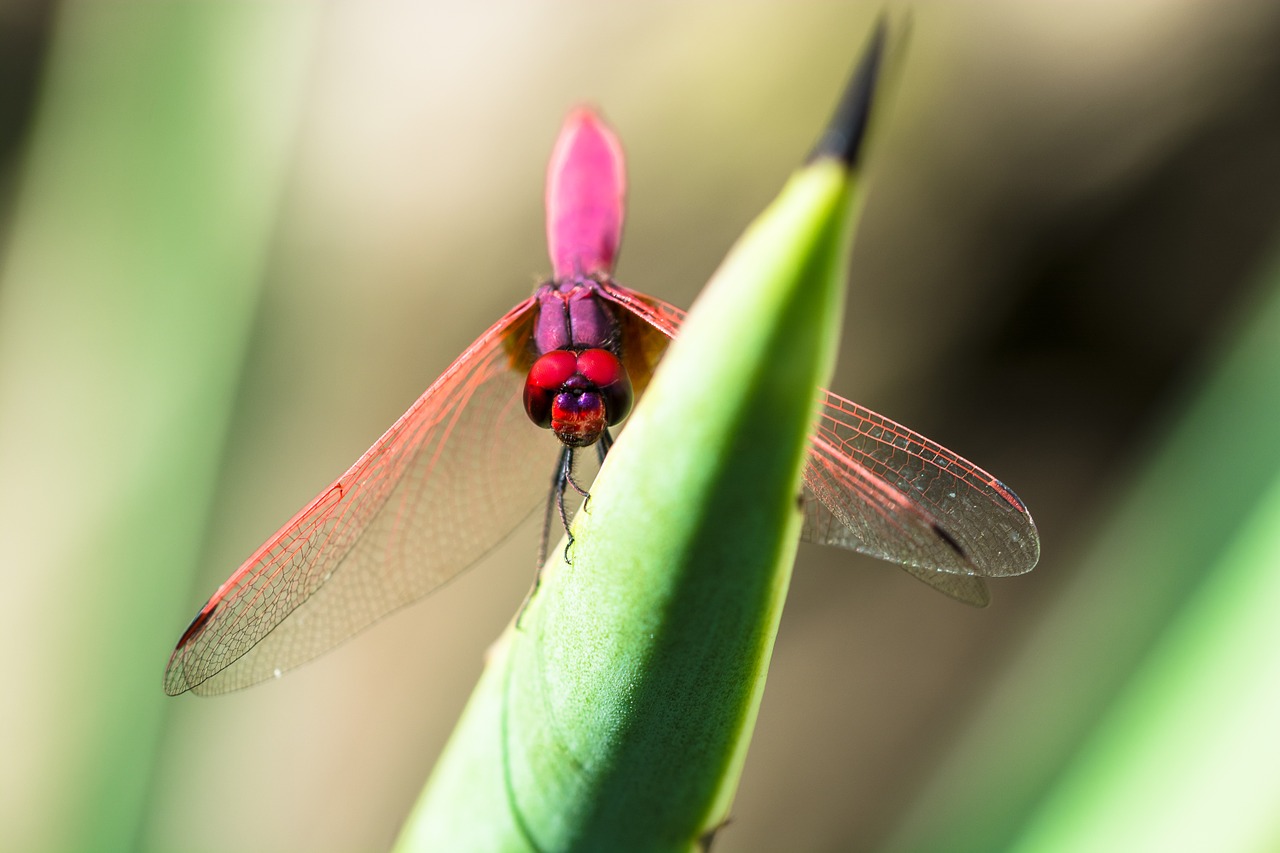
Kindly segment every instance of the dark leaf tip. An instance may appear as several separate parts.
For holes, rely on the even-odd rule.
[[[882,63],[887,30],[886,18],[882,15],[875,26],[868,44],[852,75],[829,123],[817,142],[809,159],[834,158],[852,168],[858,163],[871,111],[874,94]]]

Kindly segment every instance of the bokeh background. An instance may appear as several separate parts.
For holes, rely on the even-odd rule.
[[[630,208],[618,280],[687,307],[731,244],[806,153],[884,3],[457,4],[49,3],[11,0],[0,7],[0,840],[3,851],[380,851],[391,844],[481,670],[483,653],[520,603],[531,578],[536,522],[443,591],[280,681],[216,700],[165,699],[159,681],[170,649],[198,606],[245,556],[372,442],[473,338],[546,274],[541,203],[545,161],[564,112],[582,100],[602,106],[630,155]],[[1134,836],[1118,849],[1277,849],[1280,748],[1264,720],[1279,704],[1278,629],[1230,643],[1246,605],[1280,604],[1268,582],[1275,549],[1238,543],[1271,527],[1263,508],[1280,467],[1280,96],[1280,6],[1270,2],[1002,2],[911,3],[909,49],[896,55],[867,170],[869,195],[855,249],[836,391],[907,423],[995,472],[1025,498],[1041,529],[1045,556],[1031,575],[993,584],[993,605],[972,611],[869,559],[803,545],[741,789],[716,851],[1054,849],[1049,839],[1107,824],[1100,795],[1172,838],[1174,847]],[[1186,660],[1240,662],[1240,681],[1201,682]],[[1212,586],[1240,550],[1261,556],[1234,575],[1235,599]],[[1160,713],[1185,706],[1190,689],[1202,710],[1180,730]],[[1126,732],[1170,731],[1135,757]],[[553,448],[526,475],[549,477]]]

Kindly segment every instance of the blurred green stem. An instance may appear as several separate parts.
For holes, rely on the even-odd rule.
[[[886,849],[984,852],[1008,848],[1032,816],[1063,808],[1062,773],[1073,779],[1088,771],[1074,767],[1078,758],[1091,767],[1101,758],[1086,757],[1096,736],[1114,745],[1114,734],[1096,734],[1097,723],[1115,714],[1122,720],[1147,687],[1135,688],[1173,664],[1148,654],[1170,632],[1190,631],[1214,584],[1211,572],[1248,572],[1229,554],[1243,548],[1244,524],[1267,504],[1280,470],[1280,275],[1276,268],[1209,378],[1189,402],[1170,435],[1121,501],[1104,511],[1104,524],[1081,565],[978,710],[975,721],[915,805]],[[1197,704],[1197,675],[1188,668],[1181,688],[1143,706],[1152,715],[1140,724],[1154,729],[1168,725],[1187,703]],[[1253,618],[1249,597],[1265,600],[1272,593],[1260,575],[1257,588],[1238,599],[1242,624]],[[1260,665],[1257,677],[1266,679],[1267,664],[1242,649],[1229,652]],[[1070,818],[1083,825],[1103,816],[1084,808]],[[1235,696],[1214,694],[1220,712],[1228,713]],[[1185,750],[1168,742],[1166,758],[1176,761]],[[1273,654],[1280,635],[1253,650]],[[1198,782],[1207,796],[1218,783],[1206,777]],[[1169,810],[1165,827],[1177,823],[1176,809]],[[1183,773],[1171,766],[1152,774]],[[1121,842],[1107,849],[1136,849]]]
[[[168,651],[183,626],[220,455],[272,231],[317,9],[234,3],[70,3],[61,6],[0,279],[0,463],[7,485],[0,493],[0,534],[7,564],[4,625],[21,640],[5,645],[20,667],[40,665],[18,679],[29,687],[0,736],[9,778],[27,780],[17,807],[0,815],[0,848],[12,850],[133,850],[165,706],[159,681]]]
[[[1113,849],[1136,851],[1211,850],[1235,853],[1275,851],[1280,840],[1280,727],[1280,665],[1278,619],[1280,604],[1280,471],[1275,471],[1273,485],[1219,560],[1207,566],[1204,586],[1175,618],[1097,730],[1087,739],[1029,821],[1012,850],[1028,853]]]

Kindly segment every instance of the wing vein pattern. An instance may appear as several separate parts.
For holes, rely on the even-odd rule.
[[[344,475],[332,484],[256,552],[212,597],[172,656],[165,677],[166,692],[222,693],[267,679],[319,655],[398,608],[418,600],[468,567],[504,538],[545,497],[545,479],[531,475],[511,476],[512,471],[535,471],[553,458],[544,433],[528,421],[520,404],[533,299],[521,303],[483,334]]]

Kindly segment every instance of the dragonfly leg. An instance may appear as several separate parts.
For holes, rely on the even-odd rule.
[[[572,473],[574,454],[574,448],[566,446],[562,451],[561,462],[557,472],[554,492],[558,514],[568,539],[565,549],[565,561],[569,563],[569,549],[573,544],[574,538],[570,529],[570,522],[565,503],[566,486],[571,486],[581,495],[586,496],[587,492],[574,480]]]
[[[519,629],[524,612],[540,585],[541,573],[546,561],[553,515],[553,510],[557,510],[564,528],[569,537],[569,542],[566,548],[566,563],[568,559],[568,549],[573,540],[564,503],[564,498],[567,485],[572,484],[576,490],[578,485],[572,481],[573,447],[563,446],[552,478],[552,488],[548,498],[534,579],[530,589],[520,607],[516,617],[516,627]]]
[[[540,571],[546,560],[553,515],[553,511],[557,511],[566,533],[569,533],[569,523],[564,501],[566,489],[570,484],[582,494],[581,490],[572,478],[573,448],[563,445],[551,481],[551,490],[549,494],[544,519],[543,530],[538,555],[537,566]]]
[[[552,532],[552,510],[559,510],[559,515],[564,526],[564,533],[568,533],[568,516],[564,508],[564,489],[568,483],[573,483],[571,474],[573,469],[573,448],[566,445],[561,448],[561,454],[556,464],[556,473],[552,474],[552,491],[547,497],[547,513],[543,517],[543,539],[538,547],[538,565],[534,570],[534,581],[516,613],[516,630],[520,629],[520,620],[524,619],[525,611],[543,579],[543,566],[547,564],[547,548]],[[564,549],[564,556],[568,561],[568,545]],[[573,534],[569,534],[568,543],[573,544]],[[576,482],[572,488],[578,488]]]
[[[585,498],[589,498],[589,491],[580,485],[573,476],[571,471],[565,471],[565,477],[568,485],[572,487],[579,495]],[[562,521],[564,519],[565,513],[562,505],[561,510]],[[562,493],[564,491],[562,487]],[[567,521],[566,528],[567,530]]]
[[[585,499],[584,511],[590,500],[590,493],[577,482],[573,475],[574,448],[566,445],[562,448],[552,479],[552,488],[548,498],[533,585],[521,606],[517,616],[517,628],[525,609],[540,584],[541,571],[546,561],[553,515],[553,510],[557,513],[568,538],[564,553],[565,563],[571,562],[571,550],[574,540],[570,527],[570,522],[565,504],[565,493],[570,486]],[[602,464],[615,439],[606,428],[597,444],[597,451]]]

